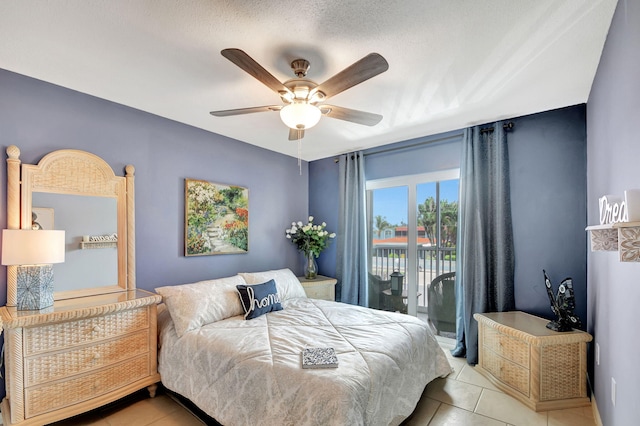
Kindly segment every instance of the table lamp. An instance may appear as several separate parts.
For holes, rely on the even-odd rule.
[[[53,293],[53,263],[62,263],[65,259],[65,230],[30,230],[4,229],[2,235],[2,265],[17,265],[17,310],[39,310],[53,305],[54,300]]]

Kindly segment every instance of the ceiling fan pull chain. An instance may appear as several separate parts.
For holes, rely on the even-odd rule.
[[[300,176],[302,175],[301,160],[301,150],[302,152],[301,144],[301,140],[299,137],[297,142],[298,148],[298,160],[299,172]]]

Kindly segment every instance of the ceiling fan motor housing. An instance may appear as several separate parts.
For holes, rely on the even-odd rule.
[[[306,76],[307,72],[310,67],[310,62],[304,59],[296,59],[292,61],[290,65],[295,75],[300,78]]]

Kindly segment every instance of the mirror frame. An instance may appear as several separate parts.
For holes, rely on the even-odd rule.
[[[46,155],[36,165],[22,164],[22,173],[20,173],[20,150],[13,145],[7,148],[7,228],[12,229],[31,229],[32,193],[37,192],[116,198],[117,204],[117,248],[118,280],[117,284],[76,290],[54,292],[54,300],[58,300],[116,292],[135,289],[135,215],[134,192],[134,167],[130,165],[125,166],[125,176],[116,176],[111,167],[101,158],[89,152],[71,149],[56,150]],[[7,306],[15,306],[17,301],[17,266],[7,266]]]

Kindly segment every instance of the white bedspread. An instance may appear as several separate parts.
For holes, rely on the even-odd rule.
[[[159,368],[163,383],[167,388],[184,396],[225,426],[242,425],[397,425],[413,411],[426,384],[437,377],[446,375],[452,371],[446,357],[426,323],[407,315],[380,311],[329,301],[299,298],[284,301],[284,310],[270,313],[249,321],[237,316],[209,324],[178,338],[167,310],[159,316],[160,343]],[[331,369],[301,369],[301,351],[307,347],[334,347],[338,355],[339,367]]]

